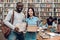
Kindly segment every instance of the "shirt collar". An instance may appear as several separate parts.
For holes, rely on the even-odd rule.
[[[35,17],[33,15],[32,18],[29,17],[29,19],[32,19]]]

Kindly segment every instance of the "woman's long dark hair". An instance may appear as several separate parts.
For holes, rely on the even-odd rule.
[[[33,8],[31,7],[29,8],[28,9],[27,14],[27,18],[31,17],[30,16],[28,12],[29,12],[29,9],[32,9],[33,13],[33,16],[35,16],[35,12]]]

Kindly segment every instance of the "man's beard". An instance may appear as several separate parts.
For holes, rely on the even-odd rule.
[[[17,12],[20,13],[22,10],[22,8],[18,9],[20,8],[17,8]]]

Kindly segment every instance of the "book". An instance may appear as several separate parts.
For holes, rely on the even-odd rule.
[[[12,2],[15,3],[17,1],[15,0]]]
[[[41,11],[44,12],[45,11],[42,7]]]
[[[37,26],[28,26],[27,28],[27,32],[37,32],[38,28]]]
[[[41,3],[45,3],[45,0],[41,0]]]
[[[41,2],[40,7],[46,7],[46,4],[42,4]]]
[[[42,0],[34,0],[36,4],[37,3],[41,1]]]
[[[8,8],[5,8],[4,11],[7,12],[8,10]]]
[[[1,7],[0,9],[0,13],[3,11]]]
[[[58,1],[59,0],[55,0],[53,1],[57,3]]]
[[[45,0],[46,3],[52,3],[54,1],[52,0]]]
[[[14,7],[14,4],[10,4],[10,7]]]
[[[24,0],[18,0],[18,2],[22,2]]]
[[[46,16],[46,13],[43,13],[44,16]]]
[[[53,5],[49,4],[46,4],[46,7],[51,7]]]
[[[58,15],[60,18],[60,13]]]
[[[14,26],[18,28],[19,28],[19,32],[24,31],[25,31],[26,27],[26,23],[24,22],[20,23],[18,23]]]
[[[52,13],[48,13],[49,15],[47,16],[52,16]]]
[[[23,3],[27,3],[27,0],[23,0]]]
[[[2,14],[0,14],[0,19],[2,19]]]
[[[60,0],[58,0],[58,3],[60,3]]]
[[[0,0],[0,2],[3,2],[3,0]]]
[[[56,13],[56,16],[58,16],[58,13]]]
[[[0,7],[3,7],[3,4],[0,4]]]
[[[14,0],[10,0],[8,1],[14,3],[12,2],[16,0]]]

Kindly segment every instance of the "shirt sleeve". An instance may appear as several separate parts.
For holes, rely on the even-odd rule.
[[[46,22],[46,28],[48,28],[48,24]]]
[[[42,27],[42,21],[39,25],[39,27]]]
[[[25,22],[25,15],[23,13],[22,17],[23,15],[23,22]]]
[[[6,25],[12,29],[14,29],[15,26],[12,24],[10,23],[12,22],[9,22],[13,13],[13,11],[9,11],[4,21],[3,21],[5,25]]]

